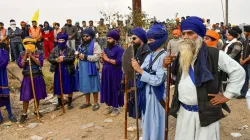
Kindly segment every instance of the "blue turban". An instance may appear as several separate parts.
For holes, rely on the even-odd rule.
[[[139,27],[138,27],[136,28],[135,28],[131,31],[133,35],[135,35],[139,38],[146,44],[148,42],[146,34],[146,31]]]
[[[90,36],[92,39],[95,38],[95,32],[92,28],[88,28],[84,30],[83,29],[82,35],[86,34]]]
[[[113,38],[114,40],[118,41],[120,38],[120,36],[118,32],[119,31],[114,30],[110,31],[107,35],[107,37]]]
[[[61,32],[57,34],[57,40],[62,39],[66,40],[64,41],[67,42],[68,38],[68,34],[63,32]]]
[[[206,28],[204,24],[203,25],[203,20],[201,18],[194,16],[187,18],[186,20],[182,22],[181,27],[181,31],[183,32],[185,30],[191,30],[193,31],[201,37],[204,37],[206,34]]]
[[[148,45],[151,51],[154,51],[161,47],[167,40],[168,38],[168,32],[167,27],[160,23],[156,22],[151,26],[151,27],[147,33],[147,38],[150,39],[154,39],[155,41],[151,43],[148,43]]]

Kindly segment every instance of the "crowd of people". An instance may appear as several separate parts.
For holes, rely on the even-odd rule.
[[[173,38],[169,40],[167,47],[163,47],[169,38],[168,28],[163,23],[155,22],[147,31],[140,27],[134,27],[124,33],[122,23],[117,26],[113,23],[111,28],[107,27],[101,18],[98,27],[93,26],[93,21],[89,21],[89,27],[84,20],[81,28],[79,22],[72,26],[72,20],[68,19],[66,24],[61,28],[59,23],[54,23],[52,28],[46,21],[43,27],[38,27],[36,21],[32,21],[32,27],[27,26],[25,22],[21,22],[21,29],[16,26],[15,20],[10,20],[10,29],[3,28],[4,23],[0,23],[0,107],[5,106],[8,112],[9,121],[18,122],[12,114],[6,67],[9,61],[15,61],[22,70],[23,78],[20,90],[20,99],[23,103],[23,108],[19,122],[24,124],[28,118],[27,112],[30,99],[31,101],[35,92],[37,103],[47,97],[46,86],[42,72],[44,60],[48,60],[51,65],[50,70],[54,75],[54,95],[59,99],[55,110],[61,109],[66,102],[68,110],[74,108],[72,101],[73,93],[78,91],[84,94],[86,99],[78,109],[85,109],[91,107],[93,111],[99,110],[100,106],[98,97],[100,92],[100,102],[108,105],[103,115],[117,116],[120,112],[119,107],[124,107],[124,85],[125,81],[122,66],[122,59],[126,46],[126,39],[129,34],[130,42],[129,46],[134,48],[134,58],[130,59],[132,67],[136,72],[136,83],[129,81],[129,87],[128,113],[130,117],[136,118],[136,106],[139,111],[138,117],[142,119],[142,140],[163,140],[165,131],[165,112],[164,105],[166,97],[165,84],[175,85],[175,89],[171,106],[170,114],[177,118],[175,140],[204,140],[219,139],[219,120],[224,117],[222,109],[231,112],[226,102],[235,97],[239,99],[245,98],[247,92],[250,72],[250,26],[244,26],[244,38],[241,30],[238,26],[232,27],[217,24],[213,25],[201,18],[192,16],[179,20],[177,17],[175,27],[172,32]],[[165,83],[167,76],[167,68],[171,64],[172,83]],[[135,84],[137,88],[138,104],[137,106],[135,100]],[[94,103],[89,102],[91,93],[93,94]],[[35,115],[44,116],[39,112],[33,111]],[[0,123],[4,121],[0,111]],[[67,99],[64,103],[63,95],[67,95]]]

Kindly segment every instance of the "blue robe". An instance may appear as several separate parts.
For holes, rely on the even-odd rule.
[[[114,65],[110,63],[105,61],[103,65],[101,83],[101,93],[100,91],[101,97],[101,103],[105,103],[109,106],[116,108],[120,107],[124,105],[124,96],[121,92],[121,87],[120,87],[122,79],[122,73],[123,75],[122,68],[122,56],[124,52],[124,49],[117,45],[113,46],[115,47],[109,48],[105,48],[105,50],[104,50],[108,57],[109,58],[116,61],[116,64]]]
[[[87,60],[79,60],[79,91],[83,93],[83,94],[87,94],[95,92],[99,92],[100,90],[100,77],[98,71],[98,69],[96,75],[90,75],[88,72],[89,66],[90,68],[89,61]],[[84,54],[85,56],[89,55],[88,48],[88,46],[82,46],[82,45],[78,48],[78,52]]]
[[[158,100],[157,99],[154,92],[153,88],[149,88],[153,86],[158,86],[162,84],[166,80],[166,76],[165,71],[164,71],[162,66],[164,58],[167,54],[166,52],[159,57],[153,65],[152,68],[153,71],[156,71],[156,75],[152,75],[144,71],[141,77],[141,81],[146,83],[146,106],[145,113],[142,113],[142,124],[143,136],[143,140],[164,140],[165,124],[165,111]],[[163,49],[159,51],[148,55],[145,60],[141,67],[143,69],[147,69],[149,65],[151,55],[153,55],[152,58],[153,60],[157,55],[157,54],[161,52]],[[165,100],[166,93],[164,90],[164,98]],[[151,89],[151,94],[150,92]]]
[[[61,63],[62,80],[63,94],[72,94],[75,90],[75,75],[70,75],[70,74],[64,62]],[[59,65],[57,65],[56,70],[54,74],[54,94],[57,95],[61,95],[60,80]],[[65,56],[67,52],[65,50],[64,55]]]
[[[0,49],[0,107],[4,106],[9,103],[9,95],[8,80],[6,66],[7,68],[9,56],[7,51],[3,49]]]

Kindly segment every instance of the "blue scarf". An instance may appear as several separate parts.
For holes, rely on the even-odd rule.
[[[208,66],[208,48],[203,41],[203,44],[198,54],[196,64],[197,72],[195,76],[195,85],[198,87],[202,85],[204,83],[211,80],[215,80],[214,79],[211,72],[209,71]]]
[[[95,62],[92,62],[88,61],[88,74],[89,76],[93,76],[97,75],[98,71],[97,73],[97,68]],[[93,39],[90,43],[88,47],[88,52],[84,52],[84,51],[85,50],[80,48],[84,46],[82,46],[78,49],[81,50],[79,52],[84,54],[85,55],[93,55],[94,51],[94,46],[95,40]]]

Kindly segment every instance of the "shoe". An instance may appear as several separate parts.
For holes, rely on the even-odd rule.
[[[27,115],[22,115],[20,121],[21,125],[22,124],[26,122],[28,118]]]
[[[1,114],[0,117],[0,125],[3,121],[3,118]]]
[[[9,120],[13,123],[17,122],[17,119],[13,116],[8,118],[10,119]]]
[[[108,107],[108,109],[107,107],[104,113],[102,114],[107,115],[111,113],[112,113],[113,109],[112,107]]]
[[[93,111],[95,111],[99,110],[100,106],[99,104],[95,104],[92,108]]]
[[[75,107],[71,104],[67,106],[68,110],[70,110],[74,108]]]
[[[83,105],[79,107],[79,109],[83,109],[93,106],[90,104],[83,104]]]
[[[116,116],[120,114],[118,113],[120,113],[118,109],[114,109],[112,113],[110,115],[111,117],[115,117]]]
[[[58,104],[57,104],[54,110],[55,111],[61,109],[62,105]]]
[[[43,114],[39,112],[39,117],[42,118],[43,116]],[[37,116],[36,110],[35,112],[32,113],[36,116]]]
[[[235,98],[237,99],[245,99],[245,96],[239,96],[237,97]]]
[[[132,127],[129,127],[126,129],[130,132],[134,132],[138,129],[134,126],[130,126]]]

